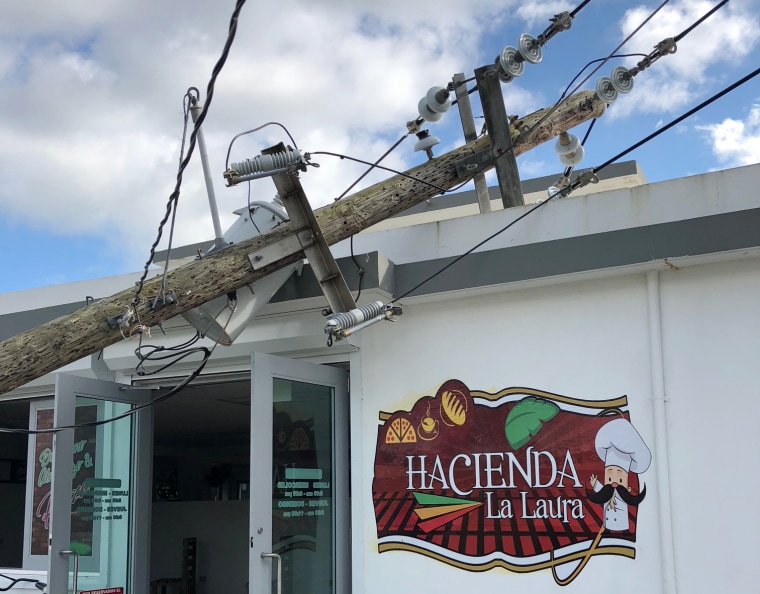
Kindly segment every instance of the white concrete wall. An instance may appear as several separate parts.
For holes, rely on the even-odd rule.
[[[354,583],[368,594],[392,591],[417,592],[498,591],[631,593],[664,591],[662,581],[658,492],[668,486],[657,480],[656,465],[664,457],[670,462],[676,583],[679,593],[717,591],[729,583],[736,592],[755,591],[753,534],[760,525],[760,510],[752,501],[760,483],[753,454],[755,420],[760,413],[760,391],[754,378],[760,355],[760,316],[756,313],[760,291],[760,262],[756,259],[660,273],[664,357],[670,452],[655,449],[646,274],[576,282],[434,303],[408,305],[399,324],[383,324],[361,335],[361,392],[354,381],[352,397],[361,410],[360,437],[355,438],[359,493],[354,493],[354,535],[364,575]],[[377,552],[377,534],[372,502],[372,480],[379,411],[408,410],[421,395],[433,395],[444,379],[459,378],[472,389],[494,391],[513,386],[531,387],[591,401],[627,395],[632,422],[653,451],[653,466],[642,476],[649,494],[639,509],[635,560],[612,556],[593,557],[575,581],[561,589],[548,571],[520,574],[498,569],[474,574],[411,552]]]
[[[661,284],[666,395],[668,399],[668,419],[676,573],[680,592],[718,592],[729,586],[736,592],[757,592],[757,534],[760,527],[760,506],[756,505],[755,495],[760,488],[756,450],[760,412],[760,385],[757,380],[760,361],[760,262],[755,260],[687,269],[663,276]]]

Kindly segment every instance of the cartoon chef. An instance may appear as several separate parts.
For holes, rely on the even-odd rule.
[[[651,453],[638,432],[627,419],[617,418],[603,425],[597,433],[595,441],[596,452],[605,465],[603,485],[593,473],[590,477],[590,484],[593,491],[586,494],[591,501],[604,505],[604,526],[607,530],[616,531],[629,530],[628,505],[638,506],[646,494],[646,486],[643,487],[638,495],[631,494],[629,483],[629,471],[640,475],[649,468],[651,461]]]

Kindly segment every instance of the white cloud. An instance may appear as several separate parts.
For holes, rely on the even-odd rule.
[[[760,163],[760,104],[755,104],[750,111],[745,121],[728,118],[719,123],[697,126],[697,129],[706,132],[712,144],[712,149],[717,158],[723,163],[732,166],[738,166]]]
[[[181,133],[183,92],[190,86],[198,86],[205,100],[206,83],[224,43],[233,2],[216,3],[203,0],[66,0],[41,0],[37,2],[4,2],[0,23],[0,216],[73,234],[99,234],[123,251],[134,267],[142,265],[174,184]],[[416,103],[431,85],[443,85],[454,72],[470,71],[478,64],[482,35],[496,30],[511,14],[517,0],[435,0],[371,2],[367,0],[247,2],[229,58],[218,80],[215,96],[204,127],[223,227],[232,222],[231,211],[244,205],[246,188],[224,189],[221,175],[228,143],[234,134],[274,119],[287,125],[301,148],[345,153],[373,161],[405,131],[405,122],[416,114]],[[196,155],[184,175],[175,243],[191,243],[208,238],[212,231],[201,167]],[[320,155],[320,167],[303,175],[304,186],[315,207],[328,203],[364,170],[363,166]],[[287,138],[276,129],[270,128],[236,142],[232,160],[256,155],[263,148]],[[534,95],[513,85],[506,91],[510,112],[525,113],[541,106]],[[425,158],[412,152],[413,139],[409,139],[383,163],[401,170]],[[528,20],[555,13],[560,3],[548,0],[518,14]],[[270,199],[275,190],[269,179],[253,184],[253,199]],[[388,176],[385,172],[368,176],[363,185]]]
[[[539,177],[549,175],[557,171],[562,166],[557,163],[548,164],[545,160],[533,160],[525,156],[519,156],[518,160],[520,172],[523,179],[533,177]]]
[[[665,111],[671,112],[689,104],[705,86],[722,82],[722,65],[735,63],[750,54],[760,39],[760,23],[755,0],[738,0],[725,5],[690,32],[677,45],[677,52],[660,58],[651,66],[636,76],[634,90],[630,97],[621,97],[610,112],[612,118],[626,116],[638,111],[654,113]],[[704,0],[680,0],[668,3],[620,51],[627,53],[635,52],[650,53],[660,41],[677,35],[685,30],[715,6],[715,2]],[[654,6],[643,5],[627,10],[620,24],[622,35],[627,38],[654,10]],[[631,67],[642,58],[628,59],[627,65]]]
[[[529,26],[543,25],[545,29],[550,24],[549,19],[554,16],[564,11],[569,11],[577,5],[567,0],[554,0],[546,2],[529,2],[521,4],[515,11],[517,16],[525,20]]]

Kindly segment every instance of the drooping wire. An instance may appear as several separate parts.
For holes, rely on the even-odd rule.
[[[633,145],[591,170],[595,174],[634,150],[640,147],[684,120],[750,80],[760,74],[760,67],[693,108]],[[398,297],[394,298],[391,303],[395,303],[405,298],[447,270],[482,246],[510,228],[514,225],[550,202],[557,197],[564,195],[567,190],[577,186],[578,179],[569,185],[565,190],[560,190],[552,194],[544,201],[539,203],[505,226],[480,242],[432,274]],[[591,125],[586,135],[590,133]]]
[[[134,352],[139,362],[135,369],[138,376],[146,376],[153,375],[160,372],[191,355],[204,351],[203,347],[193,347],[193,345],[199,341],[201,337],[200,333],[196,332],[194,336],[185,342],[178,345],[167,347],[157,345],[143,344],[143,333],[140,334],[139,343]],[[150,371],[146,370],[145,365],[147,363],[157,361],[170,361],[155,370]]]
[[[52,433],[56,433],[65,430],[104,425],[117,421],[135,414],[141,410],[164,401],[173,396],[185,387],[201,373],[216,345],[210,349],[205,349],[206,352],[204,358],[196,369],[186,378],[179,384],[166,393],[144,404],[133,406],[130,410],[115,416],[100,420],[50,428],[48,429],[29,429],[7,428],[0,428],[0,432],[5,433],[32,435]]]
[[[33,583],[39,589],[43,589],[46,585],[42,582],[36,579],[30,578],[14,578],[10,576],[4,574],[0,574],[0,578],[6,579],[12,582],[6,587],[0,587],[0,592],[8,591],[15,587],[19,583]]]
[[[472,94],[478,90],[478,86],[477,84],[466,91],[468,95]],[[476,77],[472,77],[472,78],[464,80],[459,84],[464,84],[470,81],[475,80]],[[458,104],[458,99],[454,99],[450,102],[452,107],[457,104]]]
[[[193,98],[199,99],[199,90],[195,87],[190,87],[186,92],[183,98],[183,131],[178,162],[178,167],[182,167],[184,156],[190,109]],[[159,299],[165,299],[166,281],[170,265],[174,231],[175,227],[177,211],[176,202],[171,207],[172,212],[168,243],[166,260],[158,295]]]
[[[338,201],[345,197],[351,189],[352,189],[385,159],[393,151],[411,134],[407,133],[402,136],[380,157],[373,163],[350,185],[344,190],[342,194],[334,200]]]
[[[599,66],[572,90],[571,95],[591,77],[608,59],[634,35],[640,30],[642,26],[656,14],[670,0],[665,0],[654,12],[617,47],[609,57],[603,60]],[[682,39],[713,14],[728,2],[728,0],[722,0],[722,1],[680,33],[674,37],[674,41],[679,41]],[[554,112],[559,106],[564,97],[561,97],[538,122],[532,126],[524,133],[526,136],[534,130]],[[566,89],[563,95],[568,93]],[[581,72],[588,66],[587,64]],[[648,54],[645,59],[649,58]],[[496,158],[501,158],[502,155]]]
[[[361,295],[364,275],[366,271],[361,267],[354,254],[354,247],[353,245],[354,235],[351,235],[350,240],[350,251],[351,257],[356,267],[358,276],[358,291],[354,301],[358,304],[359,299]]]
[[[251,222],[259,235],[261,234],[261,231],[257,225],[254,219],[251,206],[251,182],[249,179],[248,184],[247,193],[247,198],[248,216]]]
[[[235,141],[242,136],[256,132],[266,127],[274,125],[274,126],[278,126],[283,129],[286,134],[287,134],[295,149],[298,150],[298,146],[293,137],[286,127],[279,122],[271,121],[249,130],[236,134],[231,140],[227,151],[225,163],[225,170],[229,168],[229,161],[232,147]]]
[[[196,144],[198,131],[205,119],[213,99],[216,80],[227,60],[231,46],[235,38],[239,15],[246,0],[238,0],[231,16],[228,31],[228,35],[221,54],[213,69],[207,86],[206,97],[203,107],[194,125],[190,138],[187,154],[178,169],[175,187],[167,203],[165,214],[159,225],[156,239],[151,247],[149,256],[145,264],[143,273],[137,283],[137,287],[131,303],[136,307],[140,301],[140,296],[145,280],[149,273],[149,269],[155,257],[155,253],[163,233],[163,228],[178,203],[184,172],[192,157]]]
[[[135,352],[140,362],[138,370],[142,367],[143,363],[148,360],[159,361],[174,358],[172,362],[153,371],[138,371],[139,375],[146,376],[158,373],[190,355],[199,353],[203,353],[203,358],[193,372],[166,393],[143,404],[133,406],[129,411],[105,419],[43,429],[0,428],[0,433],[8,433],[30,435],[56,433],[64,430],[105,425],[128,417],[144,409],[158,404],[172,397],[178,393],[200,375],[219,343],[215,343],[210,349],[206,347],[190,347],[201,338],[198,332],[197,334],[184,343],[175,347],[164,347],[148,345],[142,346],[142,341]],[[230,315],[222,328],[226,329],[235,312],[235,308],[230,308]],[[140,352],[143,348],[150,349],[147,354]],[[169,350],[169,354],[154,355],[153,353],[162,353]],[[182,352],[183,347],[187,352]]]
[[[441,193],[447,193],[446,189],[426,181],[409,175],[394,169],[379,165],[376,165],[370,162],[343,154],[326,151],[317,151],[309,153],[312,155],[324,155],[336,157],[342,159],[346,159],[367,165],[374,165],[374,167],[390,172],[423,184],[433,188],[437,190]]]

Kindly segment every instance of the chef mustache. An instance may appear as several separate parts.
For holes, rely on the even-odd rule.
[[[603,504],[609,501],[615,492],[627,505],[638,506],[644,500],[646,493],[646,487],[645,484],[638,496],[631,494],[623,485],[619,485],[615,488],[608,484],[602,487],[598,492],[588,491],[587,496],[593,503]]]

